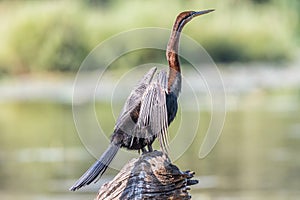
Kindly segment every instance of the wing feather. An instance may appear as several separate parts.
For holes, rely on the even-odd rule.
[[[136,107],[140,104],[144,93],[147,88],[151,82],[157,69],[158,68],[154,67],[147,72],[137,84],[127,99],[123,108],[117,120],[115,125],[115,129],[120,129],[127,133],[131,133],[134,128],[136,124],[131,118],[131,114]]]
[[[168,122],[166,101],[167,85],[167,81],[168,79],[166,71],[162,71],[158,73],[156,79],[152,80],[157,69],[154,67],[148,71],[135,87],[127,99],[123,108],[122,112],[117,120],[115,128],[121,129],[123,131],[128,134],[132,134],[132,143],[134,138],[140,138],[149,139],[154,137],[152,136],[158,137],[162,151],[166,153],[168,152]],[[131,115],[137,107],[139,110],[137,121],[134,121]]]
[[[167,75],[166,71],[162,71],[158,73],[156,80],[152,81],[150,85],[146,89],[141,101],[141,105],[140,112],[137,124],[137,130],[135,131],[137,136],[146,138],[150,137],[155,136],[159,139],[160,145],[162,150],[166,153],[168,152],[168,132],[167,109],[166,103],[167,83]]]

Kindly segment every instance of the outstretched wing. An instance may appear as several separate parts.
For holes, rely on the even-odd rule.
[[[116,122],[115,129],[120,129],[128,134],[131,133],[136,125],[136,121],[140,114],[136,111],[139,111],[142,98],[145,92],[152,80],[155,73],[157,69],[155,66],[148,71],[138,83],[130,94],[126,101],[124,106]]]
[[[139,135],[142,131],[143,135],[144,133],[143,137],[147,138],[154,135],[159,138],[160,145],[162,150],[166,153],[168,152],[168,129],[167,108],[166,104],[167,82],[167,75],[166,71],[162,71],[158,73],[156,80],[152,81],[150,85],[146,89],[141,101],[141,105],[137,125],[137,132]]]

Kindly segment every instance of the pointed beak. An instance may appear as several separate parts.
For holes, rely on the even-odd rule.
[[[216,9],[210,9],[208,10],[198,11],[194,11],[192,14],[193,17],[205,14],[209,13],[214,11]]]

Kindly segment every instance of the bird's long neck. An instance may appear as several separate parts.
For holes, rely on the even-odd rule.
[[[177,17],[173,26],[173,27],[169,41],[167,46],[166,55],[169,65],[168,92],[173,92],[177,97],[181,89],[181,72],[179,59],[178,54],[179,41],[181,33],[182,30],[186,23],[187,23],[195,17],[198,16],[214,11],[213,9],[209,9],[211,10],[195,11],[187,11],[180,13]]]
[[[174,92],[177,97],[181,89],[181,71],[179,59],[178,54],[179,41],[182,28],[186,24],[182,22],[184,22],[185,18],[180,15],[179,15],[176,20],[173,26],[172,32],[167,46],[166,55],[168,61],[169,67],[168,87],[168,91],[170,92]]]

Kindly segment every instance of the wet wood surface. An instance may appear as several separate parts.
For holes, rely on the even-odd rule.
[[[130,160],[115,177],[112,181],[106,183],[101,187],[95,200],[112,199],[156,199],[160,200],[167,199],[192,199],[189,193],[190,185],[198,184],[198,180],[193,180],[194,172],[188,171],[181,171],[177,166],[173,165],[168,157],[160,151],[156,151],[148,153],[142,155],[138,158]]]

